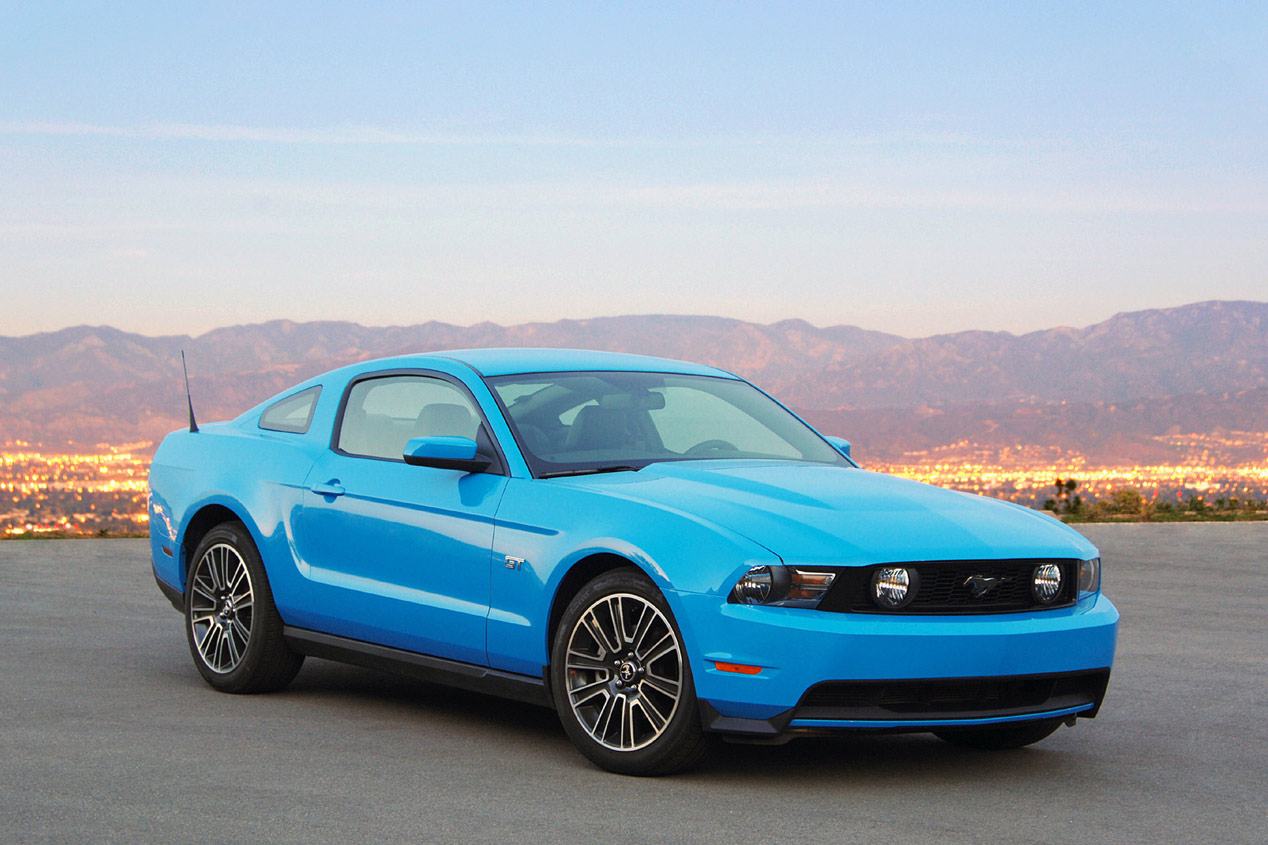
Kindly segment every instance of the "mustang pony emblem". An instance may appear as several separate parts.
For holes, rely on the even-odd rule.
[[[976,574],[967,578],[962,584],[969,587],[972,598],[981,598],[985,596],[995,588],[1008,579],[1004,577],[989,577],[978,574]]]

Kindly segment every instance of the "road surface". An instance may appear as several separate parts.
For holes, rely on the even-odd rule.
[[[550,711],[311,659],[286,693],[230,697],[207,688],[190,663],[180,618],[152,584],[145,540],[17,541],[0,543],[0,841],[189,841],[778,842],[1265,842],[1268,829],[1268,523],[1179,525],[1096,525],[1084,529],[1105,555],[1105,589],[1123,611],[1118,657],[1102,715],[1019,752],[985,753],[957,749],[926,735],[803,741],[780,747],[724,746],[703,768],[668,779],[631,779],[600,772],[573,750]]]

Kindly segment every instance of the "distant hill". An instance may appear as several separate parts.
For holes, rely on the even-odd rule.
[[[971,331],[902,342],[865,359],[830,363],[824,370],[794,378],[785,388],[785,397],[803,408],[876,408],[1024,400],[1050,402],[1108,402],[1145,397],[1237,391],[1268,385],[1268,303],[1213,301],[1167,309],[1122,313],[1087,328],[1057,328],[1020,335]]]
[[[1212,430],[1268,430],[1268,303],[1213,301],[1174,308],[1123,313],[1085,328],[1057,328],[1021,335],[970,331],[913,340],[849,326],[818,328],[800,320],[763,325],[716,317],[647,315],[503,326],[487,323],[464,327],[437,322],[405,327],[366,327],[346,322],[275,322],[218,329],[200,336],[147,337],[106,327],[83,326],[23,337],[0,337],[0,441],[19,439],[51,445],[154,441],[185,421],[179,352],[185,348],[200,419],[228,418],[308,375],[351,361],[415,351],[494,346],[555,346],[633,352],[708,363],[750,378],[825,428],[855,439],[863,454],[891,461],[947,449],[1062,448],[1138,461],[1178,454],[1168,436]]]
[[[7,439],[83,443],[155,440],[181,423],[183,403],[179,350],[186,350],[197,408],[204,419],[231,417],[298,380],[345,363],[403,353],[478,347],[567,347],[632,352],[705,362],[770,383],[782,384],[802,374],[864,358],[904,340],[898,336],[846,326],[819,328],[795,319],[767,326],[716,317],[650,315],[524,324],[508,327],[487,323],[464,327],[437,322],[405,327],[366,327],[347,322],[296,323],[285,321],[221,328],[195,338],[187,336],[146,337],[107,327],[83,326],[23,337],[0,337],[0,442]]]
[[[1268,432],[1268,387],[1220,394],[1191,394],[1110,402],[1045,403],[1028,401],[954,404],[913,408],[873,408],[849,410],[805,410],[806,418],[823,432],[845,435],[858,445],[855,454],[865,462],[921,463],[925,462],[1033,465],[1080,457],[1093,465],[1175,465],[1198,461],[1206,465],[1268,464],[1268,437],[1250,438],[1235,436],[1235,432]]]
[[[780,380],[805,372],[855,361],[903,341],[898,336],[846,326],[819,328],[795,319],[765,326],[726,318],[652,315],[536,323],[505,327],[486,322],[465,328],[435,321],[415,326],[371,328],[348,322],[298,323],[279,321],[217,329],[196,338],[185,336],[146,337],[107,327],[82,326],[23,337],[0,337],[0,398],[78,383],[142,382],[180,374],[180,349],[185,349],[193,371],[222,374],[257,371],[272,366],[339,363],[403,353],[478,347],[560,347],[626,351],[711,363],[729,370]]]

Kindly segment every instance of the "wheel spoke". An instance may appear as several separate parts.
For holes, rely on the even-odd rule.
[[[623,697],[622,701],[621,748],[633,748],[635,745],[634,726],[634,699],[627,697]]]
[[[591,609],[586,616],[585,621],[587,628],[603,652],[600,657],[616,653],[617,647],[612,643],[607,634],[602,628],[596,614]]]
[[[215,589],[214,584],[210,583],[202,574],[201,570],[191,582],[191,587],[194,592],[214,601],[215,597],[214,594]]]
[[[213,669],[217,668],[217,657],[222,637],[222,630],[215,624],[208,626],[208,630],[200,650],[207,662]]]
[[[219,591],[222,587],[219,578],[219,574],[214,552],[214,549],[205,556],[204,560],[206,564],[206,575],[210,578],[213,591]]]
[[[603,688],[608,684],[610,679],[607,677],[601,677],[597,679],[583,683],[576,687],[569,689],[569,694],[574,702],[578,705],[593,697],[593,693],[583,696],[581,694],[597,688]]]
[[[231,562],[227,548],[222,548],[220,554],[220,575],[222,584],[227,591],[230,586],[231,566]]]
[[[609,600],[609,607],[614,619],[614,631],[618,644],[618,649],[623,652],[627,650],[630,639],[627,634],[624,610],[623,604],[621,596],[616,596]]]
[[[644,604],[635,627],[634,635],[631,639],[631,649],[637,654],[641,654],[643,649],[644,641],[652,624],[656,620],[657,615],[649,605]]]
[[[221,669],[225,664],[225,653],[228,649],[227,643],[228,637],[222,628],[219,632],[216,644],[215,654],[216,668]]]
[[[240,657],[237,643],[235,638],[232,629],[225,634],[224,639],[229,656],[231,666],[236,664]]]
[[[582,707],[600,695],[605,696],[605,701],[612,696],[606,685],[606,681],[604,681],[593,691],[588,694],[577,696],[574,691],[570,691],[570,699],[574,708]]]
[[[605,700],[595,723],[596,727],[595,734],[600,741],[604,741],[608,733],[612,717],[618,708],[616,696],[609,694]]]
[[[606,671],[611,668],[608,662],[601,660],[597,658],[574,651],[569,651],[566,657],[565,668],[570,669],[595,671],[602,670]]]
[[[665,637],[670,641],[664,645],[653,653],[643,658],[644,664],[649,667],[666,655],[677,650],[677,644],[673,639],[672,634],[669,634]],[[664,638],[661,642],[665,642]]]
[[[197,640],[197,645],[200,653],[210,662],[211,657],[210,650],[211,645],[219,631],[218,627],[213,624],[209,624],[206,630],[201,638]]]
[[[644,686],[649,687],[666,696],[676,700],[679,693],[679,685],[677,682],[647,673],[642,682]]]
[[[212,637],[207,656],[209,665],[217,671],[221,671],[223,649],[224,645],[224,631],[217,626],[213,626],[214,634]]]
[[[652,701],[645,696],[638,700],[638,705],[654,730],[658,732],[663,730],[668,721]]]

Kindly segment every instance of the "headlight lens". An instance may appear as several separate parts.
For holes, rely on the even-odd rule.
[[[1101,558],[1096,558],[1090,560],[1080,561],[1078,571],[1078,590],[1080,599],[1095,593],[1100,590]]]
[[[1031,590],[1035,600],[1041,604],[1050,604],[1060,595],[1062,588],[1062,575],[1060,567],[1055,564],[1043,564],[1036,567],[1033,574]]]
[[[914,598],[917,586],[917,575],[915,571],[902,567],[884,567],[876,570],[871,579],[871,590],[873,601],[883,609],[897,609],[905,606]]]
[[[769,600],[773,585],[773,574],[770,566],[759,566],[751,569],[742,577],[733,590],[732,596],[738,603],[749,604],[762,604]]]
[[[836,572],[799,569],[780,565],[774,566],[763,565],[751,568],[737,583],[728,600],[733,603],[791,607],[816,607],[836,579]]]

